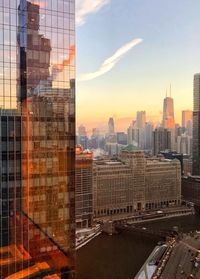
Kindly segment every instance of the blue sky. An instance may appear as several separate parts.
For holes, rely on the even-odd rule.
[[[109,3],[96,12],[88,14],[85,19],[85,23],[77,27],[77,76],[90,72],[95,72],[106,59],[114,54],[116,50],[136,38],[141,38],[143,42],[134,47],[122,57],[112,70],[97,78],[87,81],[77,81],[77,113],[78,123],[83,123],[86,125],[94,125],[102,121],[106,121],[108,117],[113,115],[117,118],[134,118],[136,110],[146,110],[150,118],[159,120],[162,107],[162,103],[165,93],[167,87],[172,83],[172,95],[174,98],[177,123],[180,119],[180,112],[184,109],[192,109],[192,98],[193,74],[200,71],[200,19],[199,15],[200,7],[200,0],[141,0],[105,0]],[[95,1],[99,2],[102,0],[81,0],[86,2]]]

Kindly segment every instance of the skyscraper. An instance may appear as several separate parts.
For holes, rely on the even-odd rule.
[[[174,107],[173,98],[166,96],[164,100],[163,107],[163,124],[162,122],[163,127],[169,129],[173,129],[175,127],[174,112]],[[171,88],[170,90],[170,96],[171,94]]]
[[[137,111],[136,122],[136,127],[140,129],[143,129],[145,127],[146,119],[146,112],[144,111]]]
[[[146,120],[146,112],[144,111],[137,111],[136,120],[134,127],[134,128],[138,129],[139,136],[138,143],[139,148],[143,150],[145,147],[145,138],[144,131]]]
[[[200,175],[200,73],[194,75],[193,90],[193,153],[193,165],[192,169],[193,175]]]
[[[188,122],[192,121],[192,116],[193,112],[190,110],[186,110],[182,111],[182,127],[187,128],[188,124]]]
[[[127,130],[127,142],[129,145],[133,145],[139,147],[140,137],[140,131],[139,129],[134,127],[135,126],[131,124]]]
[[[87,136],[87,134],[85,126],[81,125],[78,127],[78,136]]]
[[[78,131],[77,144],[79,144],[84,148],[82,149],[87,149],[88,147],[88,139],[86,130],[85,126],[81,125],[78,127]]]
[[[147,122],[145,125],[144,132],[144,146],[146,150],[152,150],[152,142],[153,128],[153,124],[151,122]]]
[[[127,134],[123,132],[118,132],[117,135],[117,142],[118,144],[127,145]]]
[[[160,153],[160,151],[165,151],[163,150],[171,149],[171,132],[168,130],[161,127],[160,128],[156,128],[153,132],[153,154],[156,155]]]
[[[9,245],[11,236],[10,229],[11,229],[10,222],[10,216],[14,214],[14,213],[18,214],[20,211],[21,184],[21,117],[17,110],[9,109],[6,110],[2,109],[0,111],[0,135],[1,133],[0,142],[1,149],[0,154],[1,167],[0,172],[1,181],[0,184],[0,200],[1,204],[0,217],[0,225],[1,247],[5,247]],[[16,202],[14,207],[13,202]],[[12,186],[15,185],[15,187]]]
[[[74,24],[74,1],[57,0],[53,1],[12,0],[4,2],[3,7],[0,1],[0,11],[4,13],[4,24],[0,26],[0,31],[4,36],[0,43],[0,47],[6,51],[3,56],[4,62],[0,64],[0,72],[4,73],[4,76],[0,75],[0,106],[6,110],[6,114],[11,112],[6,109],[17,108],[17,117],[8,116],[9,126],[1,121],[2,129],[4,129],[5,141],[20,142],[20,169],[13,168],[13,173],[10,177],[18,175],[18,184],[13,183],[14,179],[3,180],[2,175],[0,199],[4,198],[4,215],[8,220],[3,223],[3,218],[0,214],[1,221],[0,234],[0,254],[5,256],[0,257],[1,279],[12,274],[17,278],[25,278],[26,274],[40,278],[47,276],[58,278],[69,278],[73,277],[74,261],[75,229],[75,169],[75,77],[74,54],[75,45]],[[4,153],[12,152],[9,156],[15,159],[8,164],[16,164],[16,157],[19,152],[19,148],[7,150],[5,145]],[[6,202],[6,195],[2,195],[4,188],[10,189],[9,201]],[[20,135],[16,136],[16,127],[21,127]],[[13,139],[7,136],[13,133]],[[4,125],[9,133],[5,133]],[[19,170],[21,176],[19,180]]]
[[[192,137],[188,135],[186,133],[182,134],[183,135],[177,137],[177,151],[180,153],[184,154],[191,155],[192,147],[191,149],[192,143]]]
[[[112,117],[110,117],[108,123],[108,134],[111,135],[115,133],[114,120]]]

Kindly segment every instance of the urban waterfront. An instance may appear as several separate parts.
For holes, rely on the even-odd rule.
[[[157,236],[153,237],[137,235],[125,232],[121,234],[110,236],[103,234],[98,237],[79,250],[77,254],[77,279],[133,279],[159,240]],[[194,216],[187,216],[170,219],[162,220],[144,224],[144,227],[150,227],[153,229],[171,229],[175,226],[178,226],[180,232],[188,232],[192,230],[200,230],[200,216],[192,215]]]

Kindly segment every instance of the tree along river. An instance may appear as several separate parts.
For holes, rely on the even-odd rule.
[[[104,234],[102,234],[77,251],[77,279],[133,279],[159,240],[157,236],[153,237],[142,235],[138,235],[131,233],[123,232],[123,233],[111,236]],[[179,232],[188,232],[192,230],[200,230],[200,216],[194,215],[192,216],[186,216],[150,222],[143,224],[144,227],[149,227],[155,230],[169,230],[178,225]]]

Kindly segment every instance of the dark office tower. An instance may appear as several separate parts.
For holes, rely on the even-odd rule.
[[[156,128],[153,132],[153,154],[156,155],[160,153],[160,151],[170,150],[171,148],[171,131],[168,130],[161,127],[160,128]]]
[[[14,216],[20,213],[21,185],[21,117],[17,110],[7,109],[0,109],[0,149],[0,160],[1,164],[0,173],[1,180],[0,189],[0,202],[1,200],[0,221],[1,219],[0,225],[1,245],[0,250],[3,247],[9,246],[11,240],[12,234],[12,228],[10,225],[10,220],[14,221],[13,216]]]
[[[8,233],[7,241],[3,242],[0,236],[0,267],[1,273],[0,278],[72,278],[74,273],[75,217],[75,107],[75,78],[74,53],[75,49],[74,14],[75,10],[74,1],[60,0],[51,1],[51,0],[39,1],[14,0],[4,1],[3,7],[0,0],[0,17],[4,19],[4,24],[0,26],[0,33],[4,35],[0,42],[1,50],[8,51],[0,59],[4,58],[6,63],[0,63],[0,69],[5,76],[0,75],[0,105],[5,108],[11,108],[16,107],[20,116],[21,168],[20,190],[18,184],[11,183],[12,179],[7,181],[7,188],[12,189],[13,195],[9,195],[7,217],[9,216],[8,225],[2,223],[1,234],[6,232],[2,230],[7,228]],[[9,123],[6,130],[13,131]],[[13,119],[13,123],[17,124],[19,120]],[[14,133],[14,141],[19,141]],[[7,155],[9,173],[10,163]],[[16,178],[18,170],[14,168]],[[14,156],[19,151],[14,149]],[[7,138],[8,143],[12,138]]]
[[[200,73],[194,75],[193,92],[193,162],[192,171],[193,175],[200,175]]]
[[[166,96],[165,100],[164,98],[163,109],[163,127],[169,129],[173,129],[175,127],[174,112],[174,107],[173,98]],[[170,96],[171,94],[171,88],[170,90]]]
[[[113,118],[109,118],[108,125],[108,134],[111,135],[115,133],[114,120]]]

